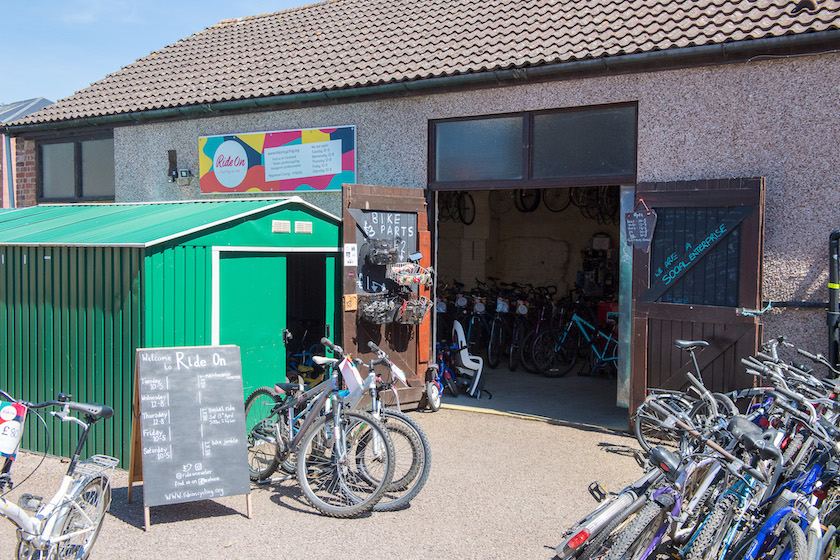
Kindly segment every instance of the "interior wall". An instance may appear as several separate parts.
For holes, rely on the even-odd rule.
[[[455,279],[469,287],[473,287],[476,278],[484,280],[490,275],[506,282],[530,283],[536,286],[555,285],[560,295],[566,295],[573,286],[578,272],[583,266],[582,250],[586,248],[595,233],[606,232],[611,236],[613,250],[617,251],[619,239],[619,226],[614,224],[600,224],[595,220],[584,217],[576,206],[571,205],[560,213],[550,212],[542,203],[533,213],[520,213],[515,207],[500,215],[492,215],[488,202],[489,191],[471,191],[476,207],[476,219],[469,227],[451,220],[439,222],[438,271],[445,285]]]

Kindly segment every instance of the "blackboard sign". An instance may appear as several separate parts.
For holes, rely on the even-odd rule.
[[[652,240],[657,219],[657,215],[654,210],[645,208],[644,210],[639,211],[637,206],[637,210],[625,214],[626,232],[627,243],[646,252],[648,251]]]
[[[140,449],[144,484],[144,502],[146,507],[216,498],[250,493],[244,412],[240,352],[237,346],[193,347],[137,349],[136,372],[138,377]]]
[[[387,268],[374,254],[389,250],[393,251],[393,257],[396,262],[406,262],[409,255],[417,251],[418,246],[417,235],[417,214],[408,212],[375,211],[356,209],[347,209],[356,222],[357,266],[357,294],[386,293],[394,290],[398,287],[385,277]]]

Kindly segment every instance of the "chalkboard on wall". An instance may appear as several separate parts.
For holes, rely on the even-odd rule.
[[[136,358],[137,392],[134,403],[139,403],[139,411],[135,410],[136,419],[134,432],[132,450],[138,449],[142,457],[142,479],[144,483],[144,503],[146,507],[187,502],[250,493],[245,428],[240,352],[237,346],[190,347],[138,349]]]

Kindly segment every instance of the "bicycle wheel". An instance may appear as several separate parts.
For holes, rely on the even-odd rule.
[[[539,205],[542,192],[538,189],[517,189],[514,194],[514,204],[519,212],[528,213],[535,211]]]
[[[561,212],[567,208],[571,203],[571,199],[570,188],[554,188],[544,190],[542,194],[543,202],[547,209],[553,212]]]
[[[246,400],[245,405],[246,428],[248,433],[247,442],[249,469],[249,476],[252,481],[267,480],[277,469],[280,462],[279,458],[280,446],[277,440],[277,426],[275,421],[270,418],[271,412],[278,401],[276,393],[270,387],[260,387],[251,393]]]
[[[537,331],[531,331],[524,339],[520,349],[520,361],[524,369],[528,372],[534,374],[538,374],[539,372],[534,363],[532,349],[538,333]]]
[[[386,429],[368,413],[361,411],[344,411],[340,414],[319,418],[302,438],[297,460],[297,480],[305,497],[314,508],[329,516],[346,518],[369,511],[380,499],[389,486],[394,472],[394,447]],[[338,437],[333,435],[337,426]]]
[[[431,465],[431,449],[427,436],[417,422],[402,412],[385,408],[382,412],[382,418],[394,442],[396,457],[395,472],[391,484],[377,504],[373,506],[373,511],[393,511],[404,508],[423,488],[428,478]],[[396,433],[393,428],[397,425],[402,429]]]
[[[492,324],[488,345],[487,354],[487,365],[494,369],[499,366],[504,352],[503,348],[504,340],[504,333],[500,320],[495,320]]]
[[[515,325],[511,338],[511,342],[508,351],[508,367],[511,372],[516,371],[520,361],[520,350],[523,344],[525,335],[523,325]]]
[[[665,428],[661,425],[665,419],[645,401],[639,406],[633,419],[635,437],[645,453],[649,452],[653,446],[662,446],[671,450],[680,449],[683,439],[682,432]],[[692,406],[691,402],[678,395],[659,395],[656,400],[658,404],[675,412],[689,412]]]
[[[476,209],[474,200],[472,196],[469,192],[463,191],[459,195],[457,201],[457,209],[458,219],[465,225],[470,225],[475,221]]]
[[[735,518],[738,505],[738,497],[732,494],[727,494],[717,502],[698,533],[691,543],[687,552],[684,556],[686,560],[710,560],[718,558],[721,546]]]
[[[631,560],[647,557],[648,548],[654,547],[662,536],[661,531],[665,525],[669,523],[669,517],[674,505],[674,498],[669,494],[663,494],[654,500],[648,502],[639,513],[627,526],[625,530],[618,535],[613,545],[605,555],[603,560]]]
[[[561,341],[564,331],[556,330],[550,330],[542,332],[535,339],[532,351],[532,355],[535,368],[544,376],[552,378],[566,376],[574,367],[577,359],[579,332],[575,330],[571,330],[566,333],[565,338]]]
[[[80,492],[73,497],[72,505],[67,505],[68,513],[61,525],[58,537],[72,536],[57,543],[55,558],[59,560],[84,560],[88,557],[101,529],[105,514],[110,506],[111,494],[109,482],[105,477],[97,476],[86,483]]]
[[[429,409],[436,412],[441,408],[441,399],[443,388],[437,381],[428,381],[425,383],[426,395],[426,402]]]
[[[499,216],[509,211],[514,206],[514,200],[513,191],[507,190],[493,190],[489,192],[488,201],[488,205],[491,212],[494,216]]]

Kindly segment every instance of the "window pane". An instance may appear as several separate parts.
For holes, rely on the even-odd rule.
[[[114,150],[114,139],[102,139],[82,142],[82,192],[84,197],[114,197],[115,189]]]
[[[533,165],[535,178],[550,178],[625,175],[635,175],[635,148],[636,128],[635,107],[615,107],[534,115],[534,148]]]
[[[43,198],[75,198],[74,143],[70,143],[47,144],[41,145],[41,153],[42,159],[41,163],[43,194]]]
[[[519,116],[509,117],[478,119],[438,123],[436,126],[435,151],[436,162],[435,181],[460,181],[514,179],[522,179],[523,127],[523,118]]]

